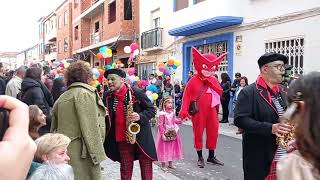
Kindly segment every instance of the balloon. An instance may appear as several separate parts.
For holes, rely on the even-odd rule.
[[[167,63],[167,64],[171,66],[174,65],[174,60],[173,59],[169,59]]]
[[[108,53],[107,55],[104,51],[104,53],[102,53],[103,58],[108,58]]]
[[[103,54],[101,53],[97,53],[96,57],[99,59],[102,59],[103,58]]]
[[[112,51],[111,53],[107,53],[107,57],[111,58],[112,56]]]
[[[174,65],[178,67],[181,65],[181,61],[179,60],[174,60]]]
[[[128,54],[129,53],[131,53],[131,49],[130,46],[125,46],[124,48],[124,52]]]
[[[158,65],[158,67],[163,66],[165,66],[164,63],[160,62]]]
[[[116,63],[112,63],[112,68],[115,68],[116,67]]]
[[[148,96],[149,96],[153,94],[152,91],[148,91],[147,89],[146,94]]]
[[[68,68],[70,65],[70,63],[65,63],[64,66],[66,68]]]
[[[111,62],[111,60],[108,56],[107,58],[104,58],[104,61],[107,63]]]
[[[98,70],[100,74],[105,72],[104,71],[103,69],[102,69],[100,69]]]
[[[131,51],[132,52],[134,52],[137,48],[138,50],[138,46],[139,47],[137,43],[133,43],[130,45]]]
[[[178,66],[174,65],[173,64],[172,69],[176,70],[178,68],[176,67]]]
[[[158,91],[158,89],[156,85],[152,84],[151,84],[147,86],[146,89],[148,91],[152,91],[150,92],[157,93]]]
[[[111,69],[113,67],[111,65],[107,65],[106,68],[107,69]]]
[[[152,103],[153,103],[153,99],[152,96],[148,96],[148,97],[151,102]]]
[[[171,71],[168,69],[167,69],[164,71],[164,75],[169,76],[171,75]]]
[[[102,46],[104,47],[99,48],[99,52],[102,53],[106,52],[107,46]]]
[[[127,71],[129,76],[130,76],[134,75],[135,71],[135,69],[133,68],[129,68],[131,69],[127,69],[129,70]]]
[[[95,72],[94,75],[97,77],[99,77],[100,73],[99,72]]]
[[[139,49],[135,49],[137,50],[134,50],[133,55],[135,56],[139,55]]]
[[[140,80],[138,76],[135,76],[134,79],[135,81],[139,81]]]
[[[156,93],[154,93],[150,96],[152,96],[152,98],[154,101],[158,99],[158,94]]]
[[[112,51],[110,48],[107,48],[105,52],[107,53],[105,54],[109,54],[113,52]]]
[[[164,66],[160,66],[159,69],[160,72],[164,72],[166,69]]]

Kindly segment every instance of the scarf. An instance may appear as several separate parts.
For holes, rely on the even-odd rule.
[[[122,141],[126,141],[126,122],[124,108],[124,103],[127,91],[128,91],[128,88],[125,84],[120,90],[119,92],[113,93],[113,94],[117,100],[118,101],[115,114],[115,127],[116,141],[118,142]]]
[[[267,90],[268,96],[268,100],[270,104],[272,101],[271,97],[271,93],[275,95],[277,95],[280,91],[279,85],[278,84],[276,85],[272,88],[271,88],[267,85],[265,81],[261,75],[259,75],[256,81],[256,84],[260,85],[262,87]]]

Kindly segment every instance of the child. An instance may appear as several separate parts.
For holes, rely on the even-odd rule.
[[[40,137],[39,132],[38,132],[40,128],[46,125],[46,117],[43,113],[41,109],[36,105],[30,105],[29,108],[29,134],[32,139],[35,140],[39,137]]]
[[[176,169],[175,168],[172,163],[172,161],[178,160],[182,159],[182,147],[180,134],[178,125],[176,124],[181,124],[182,122],[181,120],[176,118],[174,111],[173,102],[173,98],[170,96],[165,96],[163,99],[161,107],[163,109],[159,113],[158,129],[158,133],[156,143],[156,147],[157,151],[158,161],[161,162],[161,168],[163,171],[167,171],[166,162],[169,162],[168,167],[172,169]]]

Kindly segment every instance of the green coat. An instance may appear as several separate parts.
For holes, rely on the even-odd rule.
[[[103,143],[105,139],[105,133],[106,129],[105,124],[106,109],[102,101],[94,88],[87,84],[76,82],[69,86],[68,90],[60,96],[54,105],[53,110],[53,118],[51,127],[51,131],[64,134],[70,138],[71,142],[68,148],[68,154],[70,157],[70,165],[74,168],[75,179],[80,180],[101,180],[101,174],[100,163],[107,158],[104,151]]]

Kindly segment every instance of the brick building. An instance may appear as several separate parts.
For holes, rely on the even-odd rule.
[[[72,31],[72,5],[73,0],[66,0],[56,9],[57,29],[57,37],[56,35],[57,43],[57,60],[59,61],[69,59],[73,58],[72,57],[72,44],[73,40]]]
[[[72,27],[73,35],[73,53],[74,57],[88,61],[96,67],[104,67],[105,62],[97,59],[95,55],[99,52],[99,48],[103,46],[107,46],[113,50],[113,56],[112,58],[113,62],[120,60],[126,66],[129,55],[123,52],[123,48],[131,43],[139,40],[139,0],[82,0],[84,1],[74,0],[72,8],[73,16],[73,23]]]

